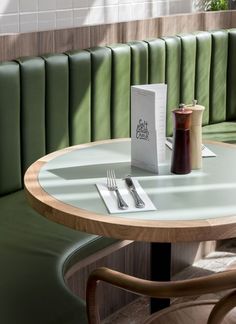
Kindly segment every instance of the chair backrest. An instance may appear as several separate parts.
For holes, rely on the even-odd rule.
[[[130,85],[164,82],[168,84],[168,92],[167,135],[172,134],[172,117],[170,111],[181,102],[190,103],[194,97],[206,107],[202,124],[215,123],[227,120],[235,120],[236,116],[236,60],[236,30],[205,32],[144,41],[140,41],[61,54],[22,58],[13,62],[0,62],[0,196],[21,189],[23,175],[30,164],[43,155],[70,145],[105,139],[121,137],[128,137],[130,133]]]
[[[195,296],[219,292],[225,290],[234,289],[218,301],[216,300],[203,300],[180,303],[171,306],[161,311],[155,313],[147,318],[144,324],[164,324],[168,323],[183,324],[197,323],[208,324],[220,324],[227,315],[236,305],[236,269],[208,275],[199,278],[189,279],[179,281],[161,282],[150,281],[134,277],[105,267],[101,267],[94,270],[90,275],[88,279],[86,296],[88,320],[89,324],[100,324],[99,307],[97,295],[97,287],[100,281],[108,282],[112,285],[139,295],[147,296],[157,298],[163,298]],[[230,324],[235,323],[235,318],[236,312],[230,314],[230,320],[223,323]]]

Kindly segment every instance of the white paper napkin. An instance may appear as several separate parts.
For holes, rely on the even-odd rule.
[[[122,210],[118,208],[116,193],[114,191],[110,191],[107,189],[106,180],[103,181],[105,182],[97,183],[96,185],[99,192],[107,208],[110,213],[117,213],[140,212],[153,210],[156,210],[156,208],[150,199],[137,180],[132,178],[134,184],[137,191],[141,198],[145,203],[145,207],[143,208],[136,208],[135,205],[134,200],[131,194],[126,185],[124,180],[119,179],[118,178],[117,183],[119,190],[119,191],[126,203],[128,204],[129,208],[125,210]]]
[[[208,148],[204,145],[202,145],[202,157],[214,157],[217,155],[213,152]],[[167,137],[166,142],[166,144],[172,151],[173,141],[172,137]]]

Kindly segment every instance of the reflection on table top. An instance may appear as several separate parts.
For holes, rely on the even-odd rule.
[[[79,146],[60,151],[39,160],[26,173],[25,183],[31,203],[36,209],[48,218],[74,228],[97,234],[124,239],[130,239],[150,241],[169,242],[219,239],[236,236],[236,228],[236,172],[235,164],[236,158],[236,146],[216,143],[206,144],[210,149],[216,153],[217,157],[204,159],[202,169],[193,171],[187,175],[175,175],[170,173],[170,151],[167,147],[167,161],[160,166],[160,171],[158,175],[132,167],[130,161],[130,140],[115,140]],[[95,185],[106,178],[106,169],[115,169],[117,178],[122,178],[128,174],[136,177],[158,210],[134,213],[116,214],[109,214],[104,203],[99,194]],[[32,179],[29,183],[29,175]]]

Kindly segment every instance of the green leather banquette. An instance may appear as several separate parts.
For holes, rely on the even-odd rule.
[[[172,134],[172,119],[170,111],[181,102],[190,103],[195,98],[206,107],[203,120],[203,132],[205,137],[228,142],[236,142],[236,30],[213,31],[145,41],[140,41],[67,53],[24,58],[10,62],[1,62],[0,67],[0,251],[0,322],[4,324],[60,324],[86,323],[86,316],[83,301],[71,294],[64,283],[63,273],[68,262],[73,265],[73,260],[87,256],[113,243],[113,240],[75,231],[53,223],[42,217],[32,210],[25,201],[23,190],[23,175],[29,165],[43,155],[70,145],[111,138],[128,137],[130,133],[130,85],[165,82],[168,84],[168,94],[167,135]]]

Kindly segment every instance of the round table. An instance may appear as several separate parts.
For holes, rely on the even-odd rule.
[[[131,166],[130,158],[131,144],[130,139],[120,139],[92,143],[67,148],[48,155],[35,162],[27,171],[25,175],[25,188],[29,202],[38,212],[51,220],[75,229],[91,233],[114,238],[151,242],[178,242],[215,240],[236,237],[236,146],[228,144],[210,142],[206,145],[218,156],[203,159],[203,168],[186,175],[175,175],[170,173],[170,151],[167,147],[167,161],[160,165],[160,173],[156,174],[136,168]],[[137,179],[156,207],[156,211],[135,212],[120,214],[109,214],[95,184],[105,180],[107,169],[115,169],[117,178],[124,178],[128,173]]]
[[[139,169],[131,166],[131,139],[120,139],[91,143],[67,148],[43,157],[30,166],[25,175],[25,190],[29,201],[32,207],[41,214],[53,221],[77,230],[119,239],[151,242],[151,280],[171,280],[171,243],[178,242],[184,242],[217,240],[236,237],[236,145],[208,142],[207,146],[218,156],[203,159],[203,169],[194,171],[186,175],[176,175],[170,173],[170,163],[171,151],[166,147],[166,162],[160,165],[158,174]],[[156,207],[155,211],[144,211],[120,214],[109,214],[105,205],[96,187],[96,183],[104,182],[107,169],[114,169],[118,178],[123,178],[129,174],[137,179]],[[151,312],[157,311],[169,305],[169,300],[161,300],[151,299]]]

